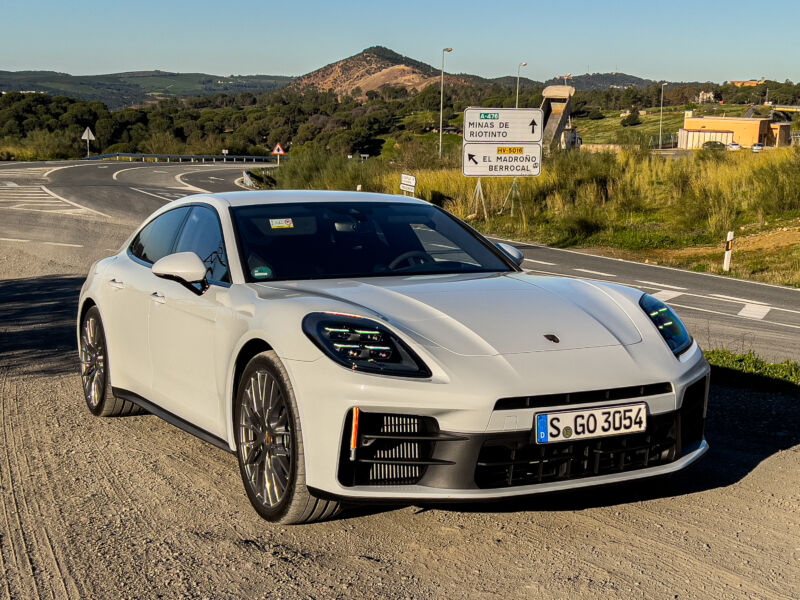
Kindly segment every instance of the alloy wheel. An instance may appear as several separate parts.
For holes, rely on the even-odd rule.
[[[292,450],[293,438],[290,422],[290,415],[285,395],[280,384],[268,371],[260,369],[252,374],[246,385],[239,410],[238,439],[241,458],[247,481],[256,497],[264,506],[275,507],[283,498],[289,486],[292,468]]]
[[[98,320],[93,316],[89,316],[84,323],[81,338],[81,376],[84,393],[88,404],[93,408],[97,408],[102,400],[105,388],[106,364],[104,341]]]

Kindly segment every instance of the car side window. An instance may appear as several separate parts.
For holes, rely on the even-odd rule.
[[[171,253],[176,236],[191,207],[181,207],[162,214],[149,223],[137,234],[130,247],[130,251],[133,256],[151,265],[161,258]]]
[[[230,274],[219,217],[214,209],[204,206],[194,206],[179,235],[174,252],[194,252],[202,259],[208,270],[208,279],[212,282],[218,282],[231,283]]]

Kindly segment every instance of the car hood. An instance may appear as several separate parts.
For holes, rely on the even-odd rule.
[[[552,351],[634,344],[642,340],[640,333],[618,302],[599,285],[588,281],[554,277],[542,277],[520,273],[500,274],[440,275],[265,283],[253,284],[260,297],[266,299],[289,292],[293,298],[308,296],[334,301],[330,310],[343,311],[342,303],[348,305],[347,312],[364,316],[377,316],[388,323],[414,332],[421,343],[439,346],[457,354],[477,356]]]

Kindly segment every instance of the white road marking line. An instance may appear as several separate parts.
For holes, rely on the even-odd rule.
[[[729,313],[696,307],[676,304],[671,304],[672,307],[708,313],[736,318],[739,316]],[[795,325],[779,322],[762,320],[761,322],[783,327],[800,330],[800,325]]]
[[[645,280],[635,280],[639,283],[651,285],[658,288],[666,288],[685,291],[688,288],[677,286]]]
[[[490,235],[488,237],[515,245],[521,245],[531,248],[538,248],[545,250],[556,252],[562,252],[584,256],[590,256],[595,258],[632,264],[641,266],[667,270],[693,276],[711,277],[737,283],[750,284],[775,288],[800,293],[800,288],[796,288],[746,279],[734,279],[729,276],[685,270],[680,268],[653,264],[630,260],[606,256],[562,248],[555,248],[537,244]]]
[[[711,294],[711,296],[722,299],[731,301],[740,302],[748,304],[756,304],[767,305],[768,303],[760,301],[752,300],[731,296],[724,295],[720,294]]]
[[[685,308],[698,311],[705,312],[733,317],[739,316],[731,313],[683,305],[671,304],[671,306]],[[564,277],[580,279],[580,276],[560,273],[533,269],[527,269],[525,273],[533,273],[559,277]],[[724,299],[688,292],[686,292],[681,295],[712,300],[722,300]],[[800,314],[800,311],[781,307],[771,306],[771,310],[776,311],[780,311],[797,314]],[[793,325],[771,321],[764,321],[762,322],[800,329],[800,326]],[[635,287],[633,284],[625,281],[619,281],[620,284]],[[723,300],[731,302],[730,300]]]
[[[682,292],[673,290],[663,290],[656,293],[652,294],[652,296],[662,301],[663,302],[667,302],[673,298],[682,295]]]
[[[131,167],[115,171],[111,178],[114,180],[118,180],[118,176],[122,173],[132,170],[147,168],[149,167],[140,166],[136,166],[138,167]]]
[[[526,258],[525,257],[524,262],[529,262],[537,264],[540,264],[548,266],[556,266],[556,263]]]
[[[244,179],[245,178],[241,177],[234,181],[234,184],[243,189],[250,191],[253,191],[251,190],[254,189],[249,187],[244,184]]]
[[[768,314],[772,307],[761,304],[746,304],[738,313],[739,316],[753,319],[762,320]]]
[[[19,187],[19,185],[17,183],[13,182],[5,182],[5,186],[10,187]]]
[[[574,271],[576,271],[594,275],[609,277],[616,277],[616,275],[597,271],[579,268],[573,268]]]
[[[112,218],[106,214],[96,210],[83,206],[72,201],[66,199],[58,195],[51,191],[45,186],[41,186],[42,190],[51,196],[80,209],[108,218]]]
[[[201,193],[211,193],[211,191],[188,184],[182,180],[182,176],[197,172],[199,170],[194,170],[175,175],[174,179],[186,189],[194,191]]]
[[[13,242],[18,242],[23,243],[28,242],[31,240],[24,239],[8,238],[0,237],[0,241]]]
[[[84,246],[80,244],[63,243],[57,242],[43,242],[43,244],[48,245],[56,246],[71,247],[81,248]]]
[[[148,195],[152,196],[165,201],[170,202],[174,199],[167,197],[163,196],[150,192],[136,188],[131,187],[132,190]]]
[[[94,163],[87,163],[83,164],[80,164],[57,167],[50,169],[43,173],[42,177],[47,178],[54,172],[64,169],[89,166],[94,166]]]

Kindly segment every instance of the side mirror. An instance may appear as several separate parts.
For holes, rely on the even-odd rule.
[[[156,261],[152,268],[152,273],[158,277],[175,281],[182,284],[198,294],[203,293],[207,288],[206,277],[207,269],[205,265],[198,255],[193,252],[181,252],[166,256]],[[192,284],[197,284],[201,284],[201,290],[197,290]]]
[[[495,245],[517,265],[517,266],[521,266],[524,259],[523,253],[515,247],[505,243],[497,242]]]

